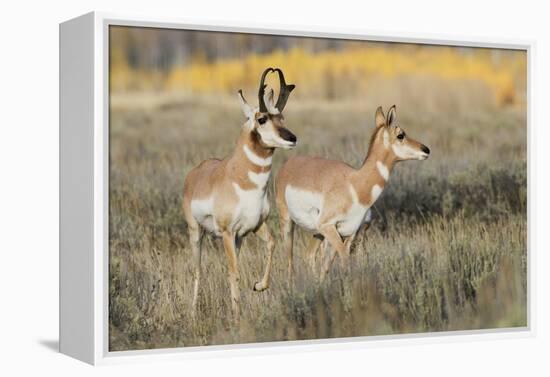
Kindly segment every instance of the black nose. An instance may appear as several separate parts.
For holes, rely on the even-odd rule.
[[[279,129],[279,134],[281,138],[285,140],[290,142],[295,143],[297,139],[295,135],[290,131],[287,129],[282,127],[282,128]]]
[[[427,146],[423,145],[422,145],[421,149],[424,153],[429,154],[430,154],[430,150]]]

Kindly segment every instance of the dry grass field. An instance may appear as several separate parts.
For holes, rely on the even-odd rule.
[[[433,152],[427,161],[408,161],[397,165],[383,194],[375,205],[373,226],[354,244],[352,276],[341,273],[336,262],[326,284],[319,285],[304,259],[303,252],[309,235],[298,230],[296,238],[296,282],[293,290],[287,284],[286,255],[282,254],[276,208],[272,208],[268,223],[277,236],[271,287],[263,293],[252,292],[252,285],[263,274],[265,250],[262,243],[252,234],[245,239],[239,258],[241,275],[242,309],[240,325],[232,327],[226,261],[220,240],[206,237],[203,281],[198,318],[191,318],[192,284],[192,261],[186,226],[181,209],[183,180],[187,172],[205,158],[230,155],[244,119],[235,96],[224,94],[114,93],[111,98],[110,133],[110,350],[120,350],[407,333],[526,326],[527,219],[526,113],[524,103],[504,104],[496,102],[491,89],[475,80],[399,77],[369,80],[369,89],[356,98],[343,101],[291,96],[285,112],[288,127],[298,136],[298,146],[292,151],[277,151],[273,172],[292,154],[307,154],[341,159],[357,167],[365,157],[377,106],[397,105],[398,121],[408,134],[429,146]],[[300,78],[291,76],[288,81],[296,83],[300,92]],[[352,293],[343,295],[345,285]]]

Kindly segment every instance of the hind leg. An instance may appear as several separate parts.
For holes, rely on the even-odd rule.
[[[323,252],[322,254],[324,258],[324,262],[322,263],[322,267],[321,269],[319,278],[322,283],[326,278],[327,277],[333,262],[336,256],[337,252],[328,242],[329,241],[325,241],[322,246]]]
[[[189,234],[191,245],[193,257],[194,269],[194,282],[193,297],[192,312],[194,316],[196,313],[200,287],[201,275],[201,262],[203,230],[199,228],[189,230]]]
[[[195,316],[196,314],[201,278],[201,261],[203,230],[192,215],[189,207],[184,200],[184,214],[187,222],[190,244],[192,252],[194,268],[193,272],[194,278],[193,298],[192,305],[192,315]]]
[[[283,241],[283,248],[287,254],[288,258],[288,273],[290,286],[292,286],[293,274],[293,248],[294,228],[294,224],[290,216],[285,196],[285,186],[283,182],[281,182],[281,171],[276,179],[275,189],[276,193],[275,200],[279,215],[281,234]]]
[[[312,238],[309,243],[306,250],[306,258],[313,272],[315,273],[316,269],[316,257],[317,251],[322,242],[323,242],[324,238],[321,234],[317,234],[312,237]]]
[[[293,250],[294,228],[294,223],[290,218],[286,219],[281,218],[281,226],[283,241],[283,247],[286,251],[288,258],[288,269],[289,283],[293,282],[294,273],[293,262]]]

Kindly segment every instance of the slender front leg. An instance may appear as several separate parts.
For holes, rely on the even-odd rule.
[[[347,255],[351,255],[351,248],[353,243],[356,238],[357,234],[357,233],[358,232],[354,233],[345,240],[344,242],[346,249],[346,251]]]
[[[321,234],[326,238],[329,243],[336,251],[343,258],[347,257],[345,243],[343,242],[341,237],[337,230],[335,225],[327,225],[321,228]]]
[[[349,265],[349,250],[346,244],[342,239],[335,226],[336,225],[328,225],[321,228],[321,233],[329,243],[330,254],[325,262],[324,267],[321,273],[321,281],[325,281],[324,280],[330,269],[331,264],[337,252],[340,257],[342,265],[343,266]]]
[[[349,274],[351,271],[351,262],[350,258],[351,252],[351,247],[356,237],[357,233],[354,233],[345,240],[344,244],[347,256],[342,262],[345,268],[346,266]],[[329,254],[325,261],[324,267],[321,272],[321,281],[323,281],[330,270],[332,264],[337,253],[335,249],[330,247],[330,245],[328,245],[329,250]]]
[[[369,229],[370,225],[370,223],[363,223],[354,235],[353,234],[354,240],[357,239],[357,243],[360,244],[362,243],[365,237],[365,234],[368,229]],[[351,250],[351,246],[350,244],[350,248]]]
[[[288,259],[288,267],[289,283],[292,283],[293,277],[293,249],[294,227],[294,223],[289,219],[281,220],[281,225],[283,241],[283,248],[287,251]]]
[[[269,280],[272,262],[272,255],[275,247],[275,243],[272,236],[270,230],[265,222],[260,225],[260,226],[256,232],[257,236],[266,243],[267,253],[267,257],[264,275],[260,282],[256,282],[253,288],[254,291],[263,291],[269,287]]]
[[[237,260],[235,240],[236,242],[236,236],[233,232],[224,231],[223,234],[223,240],[224,248],[228,262],[229,283],[230,285],[231,296],[233,313],[236,321],[238,321],[240,316],[240,307],[239,274]]]

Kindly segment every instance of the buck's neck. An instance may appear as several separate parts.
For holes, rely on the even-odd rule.
[[[247,130],[242,130],[238,140],[236,148],[233,155],[229,158],[228,165],[229,170],[228,173],[232,178],[241,188],[246,190],[257,189],[265,189],[266,185],[271,173],[272,156],[274,152],[273,148],[266,148],[260,144],[259,137],[255,132],[250,132]]]
[[[370,207],[378,198],[387,184],[395,163],[395,159],[389,147],[387,147],[379,140],[375,140],[369,148],[369,152],[360,169],[358,169],[354,185],[359,197],[361,204]],[[377,138],[383,136],[377,134]]]

